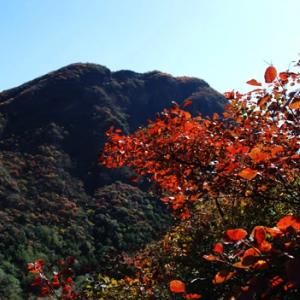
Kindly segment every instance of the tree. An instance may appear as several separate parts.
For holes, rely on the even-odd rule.
[[[161,200],[167,203],[182,217],[190,217],[189,207],[191,203],[213,201],[222,217],[229,219],[228,213],[232,217],[245,206],[267,210],[273,202],[272,208],[281,208],[283,203],[299,207],[299,169],[300,165],[299,154],[299,116],[300,98],[298,91],[288,94],[288,88],[300,82],[300,73],[286,72],[278,73],[272,65],[265,72],[266,88],[254,79],[247,82],[260,87],[244,94],[232,91],[225,94],[229,102],[222,117],[215,114],[211,119],[200,116],[193,117],[175,102],[172,108],[157,115],[155,121],[128,136],[123,135],[112,127],[106,133],[110,140],[100,152],[98,161],[110,168],[125,166],[132,167],[137,175],[132,177],[133,182],[138,180],[138,175],[147,176],[149,180],[155,182],[155,188],[162,196]],[[188,99],[182,106],[184,107],[193,103]],[[249,213],[253,212],[250,208],[246,208]]]
[[[203,299],[296,299],[299,295],[300,225],[299,208],[300,202],[299,175],[300,163],[299,146],[300,90],[289,91],[300,83],[300,74],[289,71],[279,73],[272,65],[265,72],[265,88],[255,78],[247,82],[257,88],[243,95],[235,91],[224,93],[229,102],[222,117],[214,113],[212,118],[192,115],[183,109],[193,101],[187,100],[181,105],[176,104],[157,115],[155,121],[127,136],[112,127],[105,134],[110,138],[99,154],[99,162],[110,168],[130,167],[137,173],[130,178],[136,182],[142,175],[154,184],[153,189],[180,219],[180,223],[168,231],[163,239],[156,243],[148,244],[131,256],[121,253],[108,260],[111,265],[100,274],[91,273],[85,295],[86,299],[181,299],[199,299],[202,294]],[[53,280],[43,281],[42,262],[29,265],[29,272],[39,273],[35,280],[37,285],[46,286],[44,297],[54,292]],[[74,299],[80,295],[72,293],[68,280],[64,279],[56,283],[63,288],[63,297],[58,299]],[[114,275],[124,274],[123,278],[114,279]],[[300,60],[294,64],[300,67]],[[204,279],[205,285],[198,284]]]

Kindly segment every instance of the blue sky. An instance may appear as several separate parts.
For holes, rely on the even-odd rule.
[[[268,66],[264,61],[272,62],[277,69],[284,71],[288,68],[290,61],[298,59],[300,51],[300,0],[294,0],[121,0],[0,0],[0,91],[11,88],[72,63],[79,62],[88,62],[103,65],[114,71],[125,69],[141,72],[157,70],[176,76],[190,76],[204,79],[214,88],[222,93],[234,89],[244,92],[252,88],[244,83],[253,78],[263,82],[264,71]]]

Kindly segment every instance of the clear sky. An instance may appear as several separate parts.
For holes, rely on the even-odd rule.
[[[272,62],[275,67],[282,71],[287,69],[291,60],[298,60],[300,51],[300,0],[135,0],[0,0],[0,91],[11,88],[72,63],[79,62],[88,62],[103,65],[114,71],[126,69],[138,72],[157,70],[176,76],[190,76],[204,79],[214,88],[222,93],[234,89],[243,92],[252,88],[244,83],[253,78],[263,82],[264,71],[268,65],[263,61]]]

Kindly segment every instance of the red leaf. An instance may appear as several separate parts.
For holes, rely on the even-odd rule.
[[[247,84],[257,86],[261,86],[262,84],[258,82],[254,79],[253,79],[251,80],[250,80],[246,82]]]
[[[273,237],[278,237],[283,235],[283,232],[277,228],[266,228],[266,231]]]
[[[218,253],[222,255],[223,253],[223,245],[219,243],[215,243],[217,244],[215,245],[213,251]]]
[[[265,81],[266,83],[270,83],[274,81],[277,75],[277,71],[275,67],[271,66],[269,66],[266,70],[264,77],[265,77]]]
[[[225,233],[224,242],[237,241],[241,240],[242,239],[247,235],[247,231],[246,231],[243,229],[234,229],[232,230],[227,230]]]
[[[262,226],[256,226],[253,230],[251,234],[251,236],[255,239],[258,244],[261,244],[266,238],[266,232],[264,227]]]
[[[177,293],[181,293],[185,292],[185,284],[182,282],[178,280],[174,280],[170,282],[170,290],[173,292]]]
[[[241,146],[243,147],[239,147],[236,151],[236,153],[241,153],[239,154],[248,153],[250,149],[248,146],[247,146]]]
[[[129,179],[134,182],[138,182],[139,178],[139,176],[137,175],[132,175],[134,176],[130,176]]]
[[[70,292],[71,286],[67,285],[65,286],[64,287],[62,293],[64,294],[68,294],[69,290]]]
[[[278,276],[277,276],[273,277],[273,278],[269,280],[270,287],[273,288],[277,287],[277,286],[282,284],[283,282],[284,284],[284,280]]]
[[[234,90],[230,92],[225,92],[224,95],[228,100],[234,99],[235,97],[235,95]]]
[[[114,129],[114,126],[111,126],[109,130],[105,132],[106,137],[107,136],[110,136],[112,133]]]
[[[77,295],[76,294],[74,291],[71,291],[71,292],[68,297],[70,298],[68,299],[75,299]]]
[[[193,104],[193,101],[191,100],[186,100],[184,103],[183,108],[189,105]]]
[[[277,225],[276,225],[278,229],[282,230],[286,230],[289,226],[291,226],[297,231],[299,231],[300,229],[300,217],[296,215],[292,215],[284,217],[278,221]]]
[[[51,294],[52,292],[48,286],[41,286],[40,291],[41,292],[39,296],[37,297],[41,298],[40,297],[42,298],[47,296]]]
[[[54,274],[52,280],[51,281],[53,285],[60,285],[60,282],[58,278],[58,274]]]
[[[226,150],[232,154],[235,154],[236,150],[235,151],[235,147],[231,146],[227,147]]]
[[[76,257],[76,255],[71,256],[67,257],[66,262],[68,263],[66,264],[73,265],[74,264]]]
[[[65,282],[68,283],[72,283],[73,281],[74,280],[70,277],[68,277]]]
[[[38,276],[36,276],[33,281],[32,280],[31,286],[40,285],[42,281],[40,277]]]
[[[36,262],[35,260],[35,267],[37,268],[41,268],[45,265],[45,261],[41,260],[37,260]]]

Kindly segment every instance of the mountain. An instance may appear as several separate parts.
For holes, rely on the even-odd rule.
[[[114,126],[129,134],[142,125],[147,125],[147,119],[155,119],[155,113],[172,106],[172,101],[182,104],[187,98],[193,100],[193,104],[187,108],[194,115],[199,111],[203,115],[211,115],[215,112],[221,114],[226,104],[226,99],[201,79],[186,77],[175,77],[158,71],[154,71],[141,74],[130,71],[111,72],[108,68],[99,65],[77,63],[65,67],[28,82],[18,87],[0,92],[0,285],[14,285],[16,295],[10,296],[0,288],[0,298],[17,299],[21,287],[25,293],[30,281],[21,271],[26,268],[27,263],[39,259],[50,261],[75,254],[82,265],[102,260],[104,252],[110,247],[125,250],[151,241],[161,229],[169,225],[168,213],[163,205],[152,194],[147,192],[146,184],[132,184],[128,179],[130,169],[109,170],[94,163],[98,151],[105,143],[105,131]]]

